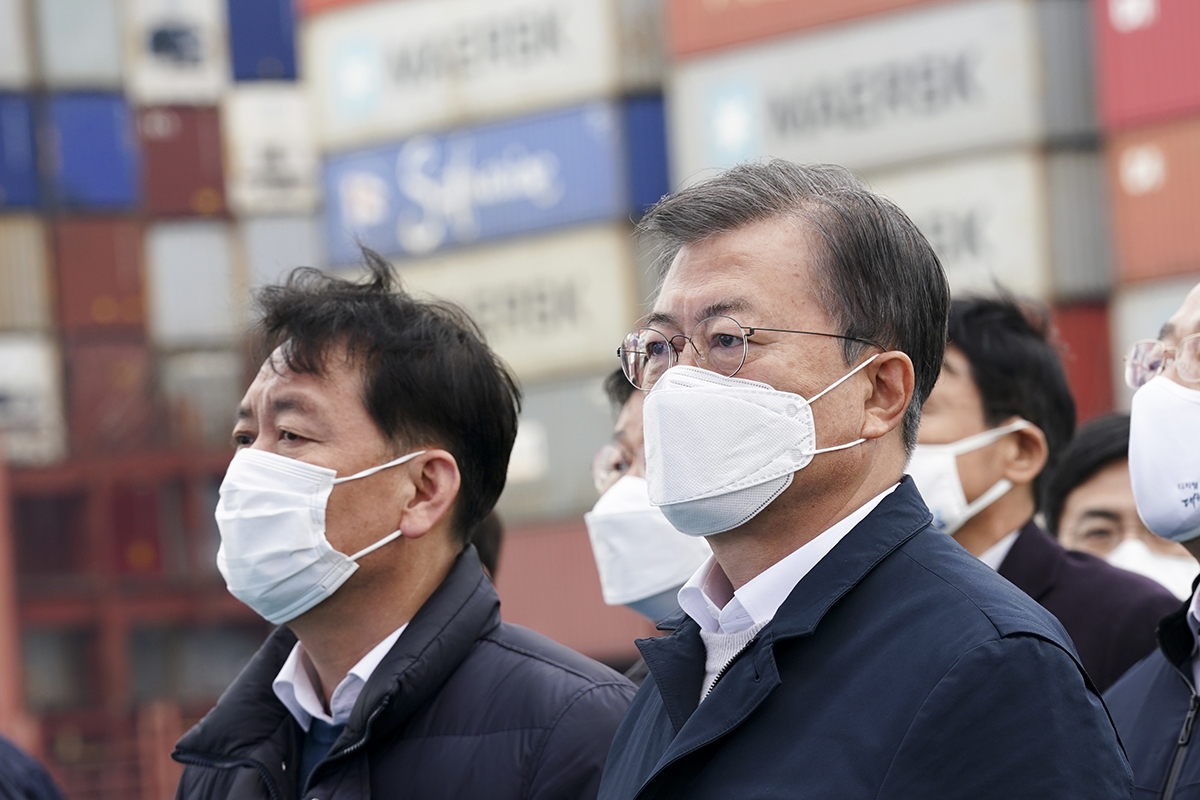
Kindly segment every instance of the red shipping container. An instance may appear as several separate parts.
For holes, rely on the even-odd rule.
[[[60,326],[69,333],[103,330],[121,330],[141,333],[144,325],[144,306],[142,272],[143,231],[140,222],[124,218],[90,218],[60,219],[54,226],[55,259]]]
[[[151,484],[115,485],[112,495],[112,516],[116,569],[118,573],[146,575],[158,574],[162,568],[160,523],[161,513],[157,487]]]
[[[1115,135],[1108,141],[1106,159],[1111,191],[1119,277],[1124,282],[1200,271],[1200,227],[1197,223],[1197,210],[1200,206],[1200,117],[1188,120]]]
[[[142,178],[145,208],[150,214],[162,216],[216,215],[225,211],[225,204],[220,124],[218,110],[210,107],[153,107],[140,109],[138,123],[143,162]]]
[[[1180,117],[1200,110],[1200,4],[1193,0],[1093,0],[1093,14],[1098,40],[1098,72],[1101,117],[1105,128],[1116,129]]]
[[[1114,405],[1108,312],[1107,304],[1102,301],[1059,305],[1052,310],[1052,319],[1068,382],[1075,399],[1077,411],[1077,421],[1081,423],[1112,411]]]
[[[668,37],[672,53],[677,56],[685,56],[813,27],[930,2],[930,0],[668,0]]]
[[[308,15],[341,7],[349,6],[363,3],[367,0],[297,0],[297,6],[302,14]]]
[[[73,454],[86,456],[146,450],[166,435],[164,422],[156,412],[153,396],[153,361],[149,350],[142,342],[80,341],[66,345],[68,422]]]

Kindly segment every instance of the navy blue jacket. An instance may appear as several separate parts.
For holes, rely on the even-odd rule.
[[[471,546],[461,555],[443,583],[425,603],[368,680],[341,735],[314,770],[302,797],[326,800],[477,798],[557,800],[594,797],[608,746],[635,690],[619,674],[534,632],[499,621],[499,601]],[[273,693],[272,683],[297,639],[282,627],[272,635],[208,715],[180,740],[172,757],[187,765],[176,796],[188,800],[221,798],[290,800],[298,795],[295,777],[303,731]]]
[[[46,771],[37,761],[3,737],[0,737],[0,800],[63,800],[63,796]]]
[[[1192,656],[1195,640],[1186,620],[1187,604],[1161,621],[1158,630],[1159,649],[1137,664],[1109,689],[1104,696],[1126,748],[1135,783],[1135,799],[1200,800],[1200,745],[1193,730],[1200,703],[1192,685]]]
[[[599,791],[604,800],[639,798],[804,798],[845,800],[1027,798],[1102,800],[1131,797],[1131,777],[1111,721],[1060,624],[1036,603],[929,524],[931,516],[908,476],[901,485],[835,546],[796,587],[773,618],[698,706],[706,654],[695,622],[679,614],[663,623],[673,634],[637,642],[650,672],[614,740]]]

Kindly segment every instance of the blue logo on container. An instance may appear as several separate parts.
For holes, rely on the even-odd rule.
[[[331,253],[336,264],[358,261],[357,242],[390,256],[417,256],[452,246],[594,221],[615,219],[641,213],[630,193],[645,194],[646,190],[629,175],[630,151],[643,146],[654,153],[654,162],[666,161],[661,142],[639,143],[640,131],[649,130],[661,140],[661,125],[622,125],[624,108],[614,103],[595,103],[565,111],[433,136],[421,135],[396,145],[332,157],[325,164],[324,174]],[[656,103],[661,120],[661,100]]]

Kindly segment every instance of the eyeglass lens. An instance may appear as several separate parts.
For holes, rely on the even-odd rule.
[[[1125,370],[1125,379],[1128,386],[1134,389],[1139,388],[1161,373],[1169,360],[1173,357],[1179,377],[1187,382],[1200,382],[1200,333],[1182,339],[1177,348],[1168,348],[1159,340],[1143,340],[1135,343],[1126,359]]]
[[[620,351],[622,367],[631,383],[641,389],[650,389],[664,372],[676,364],[685,348],[691,348],[696,364],[726,376],[734,375],[744,363],[746,352],[746,339],[743,328],[737,321],[725,316],[713,316],[701,321],[688,337],[681,334],[670,336],[651,328],[644,328],[633,331],[625,338]]]

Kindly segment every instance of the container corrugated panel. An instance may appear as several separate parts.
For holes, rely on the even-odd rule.
[[[619,103],[595,102],[570,109],[433,136],[423,135],[392,145],[328,158],[324,168],[327,228],[333,263],[346,264],[359,260],[358,242],[388,256],[419,256],[451,246],[598,221],[625,219],[639,214],[631,190],[634,181],[628,154],[640,148],[644,142],[626,138],[625,108]],[[644,184],[652,174],[639,176],[641,195],[658,197],[667,192],[661,127],[656,142],[650,142],[663,183],[651,189]]]
[[[981,0],[926,6],[849,26],[839,26],[677,64],[670,80],[669,124],[673,177],[680,183],[704,177],[705,171],[771,155],[802,163],[825,162],[865,170],[972,150],[1076,138],[1094,132],[1087,10],[1085,0]],[[1047,53],[1054,53],[1054,74],[1042,68]]]
[[[1107,302],[1084,302],[1055,305],[1052,310],[1052,320],[1062,361],[1070,388],[1075,399],[1077,419],[1080,424],[1109,412],[1113,409],[1112,355],[1110,351],[1110,335]]]
[[[57,89],[70,88],[117,88],[122,83],[121,33],[121,3],[117,0],[34,0],[35,18],[41,77],[49,87]]]
[[[36,207],[39,202],[39,179],[35,146],[34,109],[29,95],[0,93],[0,210],[5,210]]]
[[[196,104],[214,105],[229,82],[227,31],[224,0],[126,0],[125,29],[124,36],[129,75],[128,88],[131,96],[139,103],[150,105]]]
[[[677,56],[686,56],[832,23],[879,14],[920,4],[930,0],[767,0],[666,0],[668,29],[671,52]]]
[[[1113,198],[1113,216],[1119,276],[1122,281],[1138,280],[1200,270],[1200,225],[1196,225],[1196,209],[1200,203],[1200,116],[1186,120],[1115,135],[1107,143],[1108,176]]]
[[[142,342],[135,340],[84,339],[66,344],[66,372],[69,427],[72,453],[78,457],[142,451],[155,443],[163,430],[161,417],[156,411],[153,392],[153,360],[149,350]]]
[[[615,350],[635,319],[631,232],[626,224],[586,228],[487,247],[473,248],[419,261],[402,262],[401,276],[409,289],[459,302],[480,326],[491,346],[524,381],[589,374],[615,366]]]
[[[294,80],[296,76],[296,24],[293,0],[227,0],[234,80]]]
[[[1111,284],[1103,191],[1096,193],[1096,184],[1102,184],[1102,172],[1096,151],[1056,151],[1047,156],[1034,149],[1021,149],[921,164],[907,169],[871,175],[870,182],[910,215],[932,243],[946,270],[953,293],[992,292],[998,288],[1042,299],[1104,295]]]
[[[118,331],[125,335],[141,336],[145,327],[143,277],[143,226],[134,219],[115,217],[78,217],[58,220],[54,225],[54,240],[60,326],[69,334],[81,334]]]
[[[552,520],[578,515],[591,509],[597,498],[590,468],[595,451],[611,439],[614,417],[602,386],[607,373],[598,371],[593,375],[580,379],[524,387],[518,433],[509,465],[508,480],[497,509],[506,523]]]
[[[326,265],[325,248],[322,221],[316,216],[247,217],[239,221],[239,241],[251,289],[282,283],[293,269],[300,267],[322,268]]]
[[[661,81],[660,9],[656,0],[387,0],[313,16],[304,27],[304,75],[313,87],[321,144],[329,148],[346,148],[391,140],[414,132],[524,113],[632,90],[657,89]]]
[[[497,590],[504,608],[505,620],[528,627],[580,652],[620,669],[630,666],[639,658],[633,640],[655,635],[654,624],[627,608],[605,606],[600,591],[600,584],[586,530],[582,520],[576,518],[552,524],[509,527],[506,532],[497,575]]]
[[[46,233],[42,221],[36,217],[21,215],[0,215],[0,330],[48,331],[52,326],[50,265],[47,255]]]
[[[148,228],[146,238],[146,269],[149,327],[152,340],[157,347],[171,349],[232,345],[241,336],[247,297],[235,264],[231,232],[226,222],[196,222],[155,223]]]
[[[1190,290],[1200,283],[1200,269],[1189,275],[1119,286],[1114,293],[1110,308],[1112,371],[1117,407],[1128,411],[1133,392],[1124,384],[1123,373],[1124,365],[1123,358],[1136,340],[1158,338],[1163,324],[1178,310]]]
[[[138,204],[139,184],[135,123],[122,95],[83,93],[51,96],[47,105],[48,136],[44,139],[51,144],[47,167],[49,174],[48,187],[52,203],[66,207],[93,208],[129,207]]]
[[[181,352],[162,356],[159,367],[159,378],[171,422],[172,443],[178,447],[192,449],[216,449],[229,447],[238,404],[244,389],[243,362],[239,352],[229,350]]]
[[[144,205],[147,212],[159,216],[215,215],[225,211],[224,180],[219,113],[216,108],[194,107],[155,107],[139,109],[138,123],[143,163],[142,169]]]
[[[224,97],[221,111],[226,168],[226,189],[230,206],[239,214],[264,214],[314,211],[320,202],[320,170],[309,102],[306,93],[295,84],[266,82],[256,83],[242,82]]]
[[[0,456],[14,464],[32,466],[48,465],[63,460],[66,455],[66,429],[63,418],[61,382],[61,367],[58,349],[51,336],[29,333],[0,333]]]
[[[1101,113],[1105,128],[1120,129],[1200,112],[1200,50],[1200,5],[1190,0],[1094,0],[1098,46],[1098,73]]]
[[[32,29],[27,0],[0,0],[0,88],[9,89],[26,89],[32,84],[34,75],[32,54],[30,46]]]
[[[159,487],[151,483],[124,484],[119,482],[112,490],[111,514],[113,535],[113,565],[119,574],[146,575],[159,575],[162,570],[162,525],[164,510]]]

